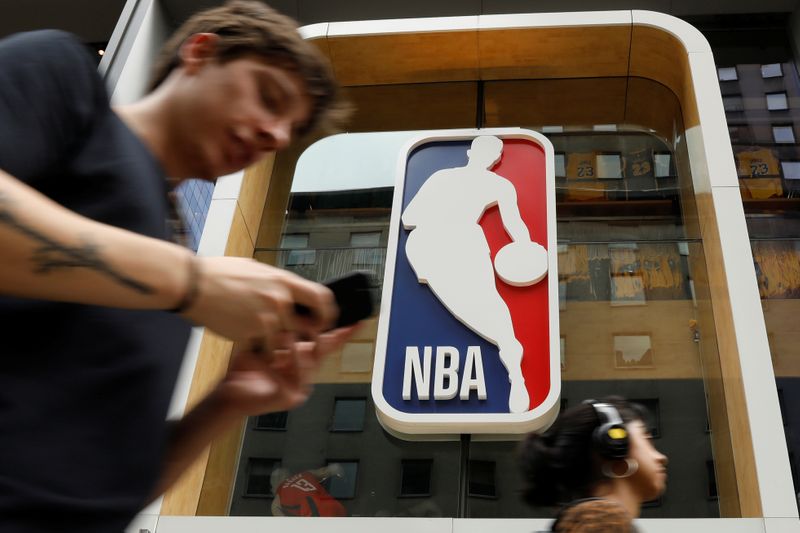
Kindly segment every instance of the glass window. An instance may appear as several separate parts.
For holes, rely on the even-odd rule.
[[[723,102],[724,108],[726,112],[735,112],[744,110],[744,106],[743,99],[741,95],[727,95],[723,97]]]
[[[793,129],[791,125],[786,125],[784,126],[773,126],[772,128],[774,141],[777,143],[795,143],[795,137]]]
[[[741,126],[728,126],[729,135],[730,139],[733,144],[745,142],[745,135],[747,134],[748,128]]]
[[[667,153],[654,153],[655,169],[655,177],[669,177],[673,175],[671,168],[671,154]]]
[[[214,185],[208,181],[196,179],[190,179],[182,182],[175,190],[177,205],[186,232],[187,244],[192,250],[197,251],[210,204]]]
[[[340,499],[351,499],[356,497],[356,486],[358,474],[358,461],[328,461],[328,466],[335,465],[335,467],[339,472],[338,474],[327,478],[324,483],[328,491],[333,498]]]
[[[614,334],[613,339],[615,362],[616,368],[652,368],[654,365],[654,359],[652,345],[652,341],[650,335],[627,334]]]
[[[316,260],[316,250],[291,250],[286,254],[285,265],[288,266],[309,265],[313,265]]]
[[[255,429],[260,430],[285,430],[287,425],[288,416],[288,412],[284,411],[283,412],[271,413],[258,416],[256,420]]]
[[[761,65],[761,74],[762,78],[771,78],[784,76],[783,75],[782,67],[780,63],[770,63],[772,64]]]
[[[271,473],[280,466],[280,459],[249,457],[247,467],[247,475],[246,496],[269,497],[273,495],[271,484]]]
[[[353,247],[376,247],[380,245],[381,232],[359,232],[350,234],[350,245]]]
[[[638,245],[634,243],[613,243],[608,245],[609,271],[611,280],[610,291],[610,302],[611,306],[644,305],[646,301],[646,291],[641,269],[642,263],[638,257]],[[645,357],[646,350],[639,352],[640,345],[646,341],[641,336],[631,335],[615,335],[614,340],[615,361],[618,368],[624,368],[628,365],[637,365],[641,360],[652,361],[652,357]]]
[[[401,461],[401,478],[400,497],[420,497],[429,496],[431,491],[431,478],[433,461],[430,459],[405,459]]]
[[[382,269],[385,259],[385,249],[379,247],[381,236],[381,232],[361,232],[350,234],[350,245],[353,249],[353,265],[362,268],[380,267]]]
[[[738,76],[736,67],[722,67],[718,69],[718,77],[720,81],[729,81],[738,80]]]
[[[343,432],[362,431],[364,427],[364,421],[366,406],[366,398],[356,398],[350,399],[336,398],[334,406],[334,410],[333,421],[331,427],[331,431],[339,431]]]
[[[777,93],[770,93],[766,94],[767,104],[767,108],[770,110],[784,110],[788,109],[788,105],[787,94],[784,92],[779,92]]]
[[[611,394],[648,399],[658,390],[663,438],[657,444],[669,453],[674,472],[661,507],[643,516],[718,517],[719,504],[707,501],[703,462],[713,454],[710,434],[704,432],[706,403],[698,346],[685,331],[690,318],[702,323],[704,338],[715,339],[713,322],[693,302],[689,286],[696,275],[703,281],[704,258],[692,226],[684,226],[684,202],[692,198],[688,170],[680,112],[676,97],[661,85],[637,78],[485,81],[484,127],[518,127],[547,131],[544,125],[562,125],[547,132],[557,152],[557,221],[561,334],[570,341],[562,366],[564,406]],[[230,514],[249,515],[270,514],[262,499],[244,499],[247,457],[279,457],[292,472],[315,471],[329,458],[344,459],[350,472],[324,481],[351,516],[457,516],[459,498],[471,495],[466,513],[471,517],[523,518],[552,516],[554,509],[527,507],[518,496],[522,482],[515,454],[516,442],[469,441],[470,473],[464,488],[460,488],[462,441],[401,441],[383,430],[368,399],[376,325],[373,321],[356,335],[357,350],[331,356],[317,375],[313,397],[299,409],[287,431],[246,431]],[[365,148],[358,145],[360,135],[351,134],[322,141],[349,142],[353,150],[332,149],[315,163],[315,176],[324,171],[329,188],[294,188],[309,160],[298,162],[283,229],[286,234],[310,234],[308,243],[317,250],[317,264],[301,272],[312,279],[327,279],[343,269],[353,269],[352,233],[383,233],[377,248],[384,252],[394,192],[392,188],[398,145],[372,138]],[[476,126],[442,118],[435,104],[412,116],[401,112],[435,93],[440,95],[436,105],[453,100],[450,91],[431,91],[422,85],[403,87],[405,105],[397,106],[396,89],[361,87],[355,91],[360,108],[357,129],[402,130],[412,119],[446,128]],[[274,249],[278,235],[265,239],[266,213],[256,256],[266,262],[280,260]],[[466,121],[475,121],[475,93],[472,88],[457,108]],[[649,338],[649,344],[618,342],[622,365],[615,364],[614,335]],[[289,155],[275,160],[276,176],[291,176],[295,162]],[[347,400],[359,400],[356,423],[342,413]],[[643,108],[618,109],[627,92]],[[417,132],[395,132],[384,134],[404,144]],[[702,356],[714,365],[714,342],[704,346]],[[283,213],[285,199],[271,194],[276,213]],[[669,430],[671,421],[679,427],[700,428],[696,433]],[[618,131],[596,131],[594,125],[617,124]],[[720,431],[714,441],[725,443],[729,436]],[[353,152],[363,155],[351,170]],[[721,483],[721,499],[732,490]],[[699,292],[698,301],[708,302],[708,294]],[[661,140],[678,138],[678,145]]]
[[[495,479],[495,461],[470,460],[469,469],[469,496],[475,497],[492,498],[497,498]]]
[[[555,156],[554,166],[555,170],[555,177],[562,177],[562,178],[566,176],[565,157],[565,153],[556,153]]]
[[[309,234],[287,234],[282,236],[281,244],[281,248],[288,249],[299,249],[308,247],[309,238]]]
[[[791,180],[800,180],[800,161],[782,161],[781,164],[784,179]]]
[[[622,178],[622,163],[620,154],[598,154],[596,160],[598,178],[609,179],[617,179]]]
[[[288,266],[313,265],[316,260],[316,250],[305,250],[308,246],[309,238],[309,234],[285,234],[281,240],[281,248],[286,250],[283,265]]]

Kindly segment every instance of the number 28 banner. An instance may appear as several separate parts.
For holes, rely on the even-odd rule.
[[[379,420],[388,431],[405,439],[456,437],[463,433],[511,437],[547,427],[558,413],[560,390],[560,345],[558,319],[558,289],[553,148],[548,140],[536,132],[514,128],[427,132],[412,140],[399,154],[372,385],[372,392]]]

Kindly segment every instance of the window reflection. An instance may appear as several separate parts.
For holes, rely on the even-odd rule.
[[[429,496],[431,491],[431,479],[433,464],[432,459],[409,459],[401,461],[401,475],[400,496],[407,497],[418,497]]]
[[[471,460],[469,464],[469,480],[468,493],[470,497],[497,498],[497,491],[495,483],[495,461],[487,461]]]
[[[800,336],[797,332],[796,318],[800,310],[800,247],[800,221],[797,216],[798,182],[800,175],[800,147],[797,143],[796,133],[800,120],[800,111],[795,100],[800,86],[785,16],[776,14],[738,24],[736,30],[719,27],[724,21],[707,21],[699,27],[709,39],[716,61],[726,65],[736,65],[740,80],[735,89],[721,81],[722,95],[737,93],[744,99],[746,112],[742,114],[726,114],[729,126],[735,127],[737,134],[731,136],[755,267],[778,390],[796,493],[800,484],[793,461],[800,451],[800,419],[797,415],[800,405]],[[715,496],[717,487],[709,474],[709,497]]]
[[[276,459],[252,457],[248,459],[246,494],[248,496],[267,497],[272,496],[271,476],[280,466],[280,460]]]
[[[324,481],[329,493],[333,498],[342,499],[350,499],[356,497],[356,484],[358,476],[358,461],[336,461],[328,463],[327,468],[330,471],[335,471],[334,475],[329,475]]]
[[[255,429],[262,430],[266,430],[281,431],[286,429],[288,417],[288,412],[284,411],[282,412],[270,413],[256,417]]]
[[[335,403],[333,421],[330,431],[362,431],[363,429],[366,405],[366,399],[362,398],[354,399],[336,399]]]
[[[669,491],[657,507],[645,510],[645,516],[712,517],[719,514],[717,501],[708,502],[706,481],[697,475],[712,456],[710,434],[706,431],[705,386],[693,324],[701,323],[708,338],[714,339],[713,322],[699,315],[692,284],[707,278],[696,226],[691,224],[691,179],[677,143],[682,128],[674,96],[665,95],[663,87],[640,79],[485,82],[485,127],[520,126],[544,131],[555,146],[560,315],[562,344],[563,404],[614,393],[659,406],[652,427],[673,464]],[[462,459],[461,442],[402,441],[385,432],[376,418],[370,395],[371,368],[377,321],[369,320],[349,345],[325,361],[311,400],[295,413],[287,432],[246,432],[230,514],[253,515],[268,513],[243,495],[244,467],[247,457],[281,457],[283,466],[293,473],[314,471],[330,464],[341,464],[347,475],[328,477],[320,486],[352,516],[457,516]],[[379,298],[386,258],[386,238],[392,206],[392,166],[381,161],[407,140],[398,132],[390,138],[398,147],[383,146],[378,138],[371,138],[368,150],[359,150],[356,134],[344,136],[348,149],[320,149],[325,165],[313,167],[333,181],[323,190],[302,176],[302,186],[289,195],[282,235],[308,235],[301,249],[315,252],[314,264],[289,264],[294,242],[261,243],[256,256],[320,281],[359,267],[372,270],[376,276],[375,299]],[[469,460],[467,517],[548,517],[553,509],[529,509],[519,498],[520,479],[512,442],[482,442],[475,439],[466,448]],[[416,88],[377,89],[366,87],[358,89],[358,97],[383,114],[380,121],[361,114],[356,129],[380,122],[379,130],[400,129],[407,119],[391,115],[381,94],[416,100],[405,92]],[[625,110],[625,95],[628,87],[642,103],[659,99],[663,114],[642,125],[633,120],[648,115],[632,104]],[[473,85],[460,85],[467,90],[445,112],[461,109],[475,119]],[[459,87],[424,89],[419,94],[453,94]],[[338,165],[350,162],[355,149],[360,156],[357,169]],[[541,106],[553,97],[564,105]],[[312,167],[308,161],[300,161],[298,169]],[[337,190],[337,178],[348,185]]]

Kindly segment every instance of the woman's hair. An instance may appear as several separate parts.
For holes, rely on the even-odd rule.
[[[295,73],[304,81],[305,88],[313,103],[311,117],[301,133],[308,132],[321,122],[339,122],[349,111],[348,106],[341,101],[337,83],[327,60],[316,46],[299,35],[297,25],[293,19],[279,13],[258,0],[230,0],[223,5],[197,13],[178,28],[163,47],[155,63],[149,87],[151,91],[158,87],[181,62],[179,51],[185,40],[196,33],[215,33],[219,38],[216,47],[216,58],[222,63],[248,56],[259,57],[273,65]]]
[[[552,426],[542,434],[529,434],[521,444],[518,453],[524,484],[522,497],[527,503],[533,505],[552,505],[590,496],[591,487],[602,479],[599,458],[594,448],[592,436],[595,429],[603,422],[591,404],[582,403],[561,413]],[[630,403],[620,397],[605,397],[596,402],[610,404],[616,408],[624,423],[646,419],[646,411],[642,406]]]

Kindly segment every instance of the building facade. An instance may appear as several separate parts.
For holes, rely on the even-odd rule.
[[[800,228],[797,215],[800,174],[800,79],[797,74],[800,13],[791,1],[745,2],[543,2],[500,1],[375,3],[286,0],[273,5],[304,23],[303,31],[329,58],[356,111],[344,133],[315,138],[219,181],[212,193],[202,184],[189,185],[182,195],[199,254],[247,255],[321,281],[355,269],[374,273],[374,298],[380,306],[397,156],[405,140],[421,131],[468,128],[520,127],[545,134],[555,148],[562,409],[591,397],[619,394],[648,406],[655,445],[670,457],[669,486],[663,497],[644,506],[641,530],[800,532],[797,507],[800,452],[800,330],[793,320],[800,310]],[[513,454],[517,442],[456,436],[446,441],[406,441],[390,435],[379,425],[370,391],[377,321],[373,318],[351,343],[325,363],[310,401],[297,411],[252,418],[217,442],[167,496],[143,512],[130,531],[259,531],[269,528],[427,530],[438,532],[498,527],[523,531],[545,529],[554,510],[525,507],[518,496],[521,483]],[[203,4],[181,0],[128,0],[99,66],[117,103],[141,96],[153,55],[170,31]],[[175,416],[197,400],[224,369],[233,346],[216,336],[195,330],[172,408]],[[300,479],[313,498],[294,500],[286,480]],[[278,518],[295,514],[340,518]]]

